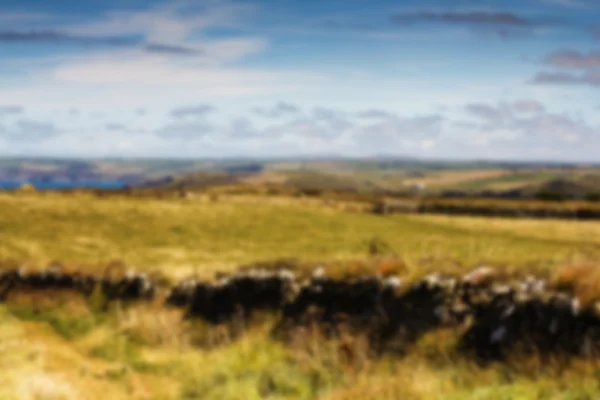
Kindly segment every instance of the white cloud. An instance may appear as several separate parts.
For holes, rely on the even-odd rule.
[[[204,52],[206,63],[211,64],[226,64],[234,62],[253,54],[259,53],[263,51],[267,48],[267,42],[265,39],[248,37],[249,38],[236,38],[212,40],[206,42],[201,46]]]
[[[214,38],[207,36],[206,30],[212,28],[236,28],[245,24],[252,17],[255,7],[247,4],[235,4],[226,0],[203,2],[178,1],[144,10],[111,12],[77,24],[59,24],[60,16],[55,16],[40,29],[58,30],[68,35],[91,37],[107,37],[138,36],[160,49],[198,49],[194,54],[183,58],[165,51],[149,54],[144,47],[106,50],[88,49],[83,53],[72,53],[49,56],[29,57],[25,60],[10,59],[12,67],[27,70],[27,77],[0,76],[0,97],[35,110],[43,110],[47,113],[56,108],[74,108],[103,109],[109,114],[124,106],[150,108],[172,108],[178,104],[225,98],[243,98],[249,96],[268,96],[318,86],[325,78],[316,74],[289,70],[241,67],[237,64],[247,56],[265,51],[269,44],[264,37],[231,35]],[[31,14],[0,14],[0,19],[34,19],[42,16]]]
[[[15,120],[48,121],[47,125],[23,125],[30,131],[60,133],[48,139],[42,148],[22,142],[14,145],[15,151],[82,154],[96,151],[127,155],[194,155],[259,153],[324,153],[333,151],[348,154],[387,152],[442,155],[450,149],[461,149],[464,158],[478,155],[471,150],[477,144],[495,151],[526,156],[526,146],[543,142],[544,146],[573,151],[575,144],[591,149],[598,131],[591,116],[576,118],[571,110],[584,109],[589,101],[588,91],[567,99],[563,92],[537,85],[524,85],[524,74],[515,68],[500,72],[493,62],[476,75],[455,74],[453,59],[432,57],[406,59],[389,53],[374,54],[369,67],[356,57],[356,64],[327,51],[311,52],[302,47],[320,39],[312,36],[310,42],[292,43],[308,55],[297,69],[282,59],[274,61],[282,67],[265,67],[274,57],[257,57],[262,66],[252,68],[243,63],[252,55],[264,54],[282,43],[268,40],[272,35],[322,35],[324,30],[298,32],[293,20],[273,23],[277,16],[265,16],[265,26],[251,22],[255,7],[219,0],[203,2],[183,1],[139,11],[110,12],[78,24],[63,23],[69,18],[43,15],[0,14],[0,23],[34,21],[40,29],[59,29],[67,34],[97,37],[130,36],[141,38],[133,46],[104,52],[103,47],[86,48],[82,53],[59,53],[36,57],[8,58],[3,65],[26,73],[0,76],[0,98],[25,107],[24,116],[3,117],[1,130],[6,141],[18,128]],[[473,99],[493,99],[488,103],[472,104],[468,122],[457,125],[464,110],[462,105]],[[209,103],[220,110],[205,116],[202,108],[192,118],[189,107]],[[576,63],[587,65],[596,53],[562,54],[561,64],[566,56],[577,56]],[[386,32],[400,40],[416,34],[434,38],[436,33]],[[169,112],[181,106],[188,107],[185,118],[170,118]],[[67,113],[70,108],[80,110],[77,118]],[[100,111],[107,118],[100,120],[91,115]],[[216,37],[212,28],[226,28]],[[148,45],[154,46],[155,54],[148,54]],[[509,95],[517,101],[501,101]],[[279,47],[277,53],[294,49]],[[441,104],[449,107],[433,112]],[[134,116],[136,108],[146,111]],[[188,57],[174,56],[187,51]]]
[[[61,132],[53,123],[28,119],[20,119],[10,126],[4,127],[0,131],[0,137],[14,142],[27,141],[39,142],[59,135]]]
[[[297,105],[283,101],[279,101],[275,106],[271,107],[256,107],[253,109],[254,113],[267,118],[274,118],[276,119],[285,116],[294,115],[299,113],[300,109]]]
[[[206,104],[199,104],[201,105],[180,107],[172,110],[170,115],[175,118],[198,117],[203,117],[212,112],[216,111],[214,107],[210,105]]]
[[[545,111],[545,106],[539,102],[535,100],[529,99],[522,99],[514,102],[512,105],[513,110],[517,112],[523,112],[527,113],[529,112],[534,113],[541,112]]]
[[[23,113],[24,109],[22,106],[16,105],[0,105],[0,116],[5,115],[15,115]]]
[[[195,9],[190,10],[185,3],[175,3],[143,11],[122,12],[111,12],[97,20],[67,27],[67,32],[80,35],[109,36],[130,35],[143,34],[148,41],[171,44],[185,41],[198,32],[213,27],[226,27],[235,26],[242,20],[246,18],[251,14],[253,7],[246,5],[237,5],[225,2],[209,2],[199,10]]]
[[[487,112],[471,114],[471,120],[462,120],[439,114],[402,115],[383,109],[374,114],[377,118],[364,118],[362,114],[338,109],[310,108],[299,104],[295,106],[299,111],[275,119],[253,118],[240,114],[221,119],[217,118],[221,113],[201,113],[191,118],[168,119],[158,130],[132,115],[129,123],[97,121],[97,127],[77,122],[65,126],[41,123],[4,125],[0,130],[0,142],[4,154],[150,156],[192,157],[250,155],[254,156],[317,155],[338,154],[360,156],[379,154],[410,154],[414,156],[464,158],[585,160],[592,158],[600,144],[600,128],[570,116],[542,111],[522,111],[517,105],[518,101],[489,106]],[[32,140],[19,140],[13,134],[26,131],[34,133],[36,139],[45,139],[43,147],[34,145]],[[497,110],[503,105],[515,108],[507,117]],[[485,103],[473,103],[483,109]]]
[[[195,103],[226,98],[237,98],[288,95],[319,87],[329,79],[325,76],[295,71],[289,71],[232,67],[206,67],[147,56],[118,58],[109,54],[105,58],[97,57],[91,60],[69,59],[55,67],[43,68],[31,72],[29,80],[16,85],[8,80],[0,88],[0,98],[8,99],[17,104],[22,104],[31,109],[81,108],[94,109],[103,109],[109,112],[124,107],[162,108],[167,110],[178,104]]]
[[[312,154],[326,154],[334,151],[342,154],[365,155],[388,151],[396,152],[411,151],[422,154],[432,151],[437,145],[438,137],[442,132],[444,120],[440,115],[430,115],[411,117],[402,117],[388,111],[385,120],[366,121],[351,113],[341,110],[316,107],[307,114],[299,114],[300,106],[293,106],[294,112],[267,121],[262,125],[247,117],[235,117],[223,123],[210,123],[204,118],[191,120],[184,123],[167,124],[157,132],[158,136],[166,139],[186,142],[186,147],[209,143],[214,146],[222,146],[229,145],[238,150],[242,149],[254,155]]]
[[[464,121],[454,125],[455,131],[464,141],[467,146],[486,147],[498,157],[525,159],[537,159],[546,157],[550,159],[563,160],[591,159],[591,154],[600,147],[600,126],[595,126],[580,118],[564,114],[543,111],[546,107],[534,107],[534,111],[523,114],[516,101],[511,107],[505,103],[490,105],[483,103],[468,106],[467,109],[476,120],[471,122]]]
[[[157,135],[165,139],[172,140],[172,139],[181,140],[188,142],[200,138],[206,137],[215,132],[215,127],[209,123],[204,121],[192,121],[194,122],[175,123],[171,123],[156,131]]]

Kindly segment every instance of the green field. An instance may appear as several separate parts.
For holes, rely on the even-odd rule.
[[[481,368],[453,353],[449,332],[441,331],[426,335],[406,357],[370,358],[360,337],[326,340],[308,331],[299,342],[285,345],[269,339],[270,317],[251,325],[241,338],[232,338],[219,329],[181,322],[180,313],[153,304],[101,313],[81,301],[57,298],[36,305],[37,312],[32,311],[31,299],[18,299],[0,308],[0,364],[7,373],[0,374],[0,398],[71,399],[314,399],[594,399],[600,388],[600,379],[593,365],[578,361],[566,369],[538,360]],[[287,257],[309,260],[370,261],[369,243],[375,238],[387,244],[402,261],[405,275],[417,276],[432,270],[461,272],[485,263],[508,269],[551,274],[562,265],[600,262],[600,222],[585,222],[488,219],[484,218],[406,215],[378,216],[358,211],[352,204],[325,204],[319,200],[229,196],[164,200],[49,194],[5,194],[0,196],[0,257],[41,267],[53,260],[84,267],[116,260],[177,279],[193,272],[206,276],[249,262]],[[341,348],[351,349],[351,359],[339,352]]]

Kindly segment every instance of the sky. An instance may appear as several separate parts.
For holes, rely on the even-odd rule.
[[[600,158],[600,0],[247,0],[94,0],[0,0],[0,156],[203,158],[207,157],[392,156],[432,159],[599,162]]]

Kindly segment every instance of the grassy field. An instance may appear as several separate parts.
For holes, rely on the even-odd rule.
[[[426,335],[406,357],[390,356],[379,359],[368,357],[363,338],[351,336],[329,341],[309,331],[299,341],[284,345],[267,337],[273,321],[269,316],[247,328],[245,335],[235,339],[219,328],[209,329],[201,323],[183,323],[178,312],[155,305],[142,305],[100,313],[78,299],[56,297],[42,300],[16,299],[0,308],[0,365],[6,373],[0,374],[0,398],[5,399],[329,399],[594,399],[600,389],[600,376],[592,364],[575,362],[567,369],[535,359],[483,368],[455,354],[449,332],[437,331]],[[353,210],[352,204],[325,204],[320,200],[243,197],[172,199],[96,198],[89,195],[42,194],[0,194],[0,257],[41,266],[53,260],[84,266],[118,260],[145,270],[157,270],[175,279],[195,271],[206,277],[219,270],[230,270],[243,263],[282,257],[296,257],[307,260],[369,260],[369,244],[375,237],[384,242],[403,260],[406,274],[416,276],[435,269],[463,271],[484,263],[512,269],[549,273],[566,264],[600,262],[600,222],[585,222],[489,219],[485,218],[410,215],[378,216]]]
[[[195,267],[208,272],[268,258],[299,257],[312,260],[365,258],[370,239],[379,238],[388,243],[411,267],[420,268],[422,262],[449,261],[467,268],[483,263],[510,265],[517,267],[537,265],[551,268],[565,263],[597,258],[600,253],[600,223],[585,222],[487,219],[483,218],[400,215],[384,217],[343,210],[344,206],[327,206],[316,200],[303,200],[251,197],[222,197],[214,202],[207,198],[165,200],[121,198],[96,198],[85,195],[64,196],[56,194],[34,195],[0,195],[0,257],[28,261],[34,264],[43,264],[56,259],[69,263],[101,263],[117,259],[144,269],[158,268],[168,274]]]

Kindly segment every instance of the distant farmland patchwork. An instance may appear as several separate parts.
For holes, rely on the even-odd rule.
[[[588,166],[539,164],[426,162],[406,160],[192,160],[171,161],[167,160],[101,160],[97,161],[5,159],[0,161],[0,182],[10,183],[11,188],[20,182],[33,182],[46,187],[81,186],[87,182],[89,186],[117,188],[121,185],[137,187],[198,189],[218,185],[234,185],[243,184],[254,188],[267,187],[282,187],[311,192],[320,191],[339,191],[365,193],[425,194],[430,195],[451,194],[523,197],[550,196],[582,199],[600,197],[600,168]]]

